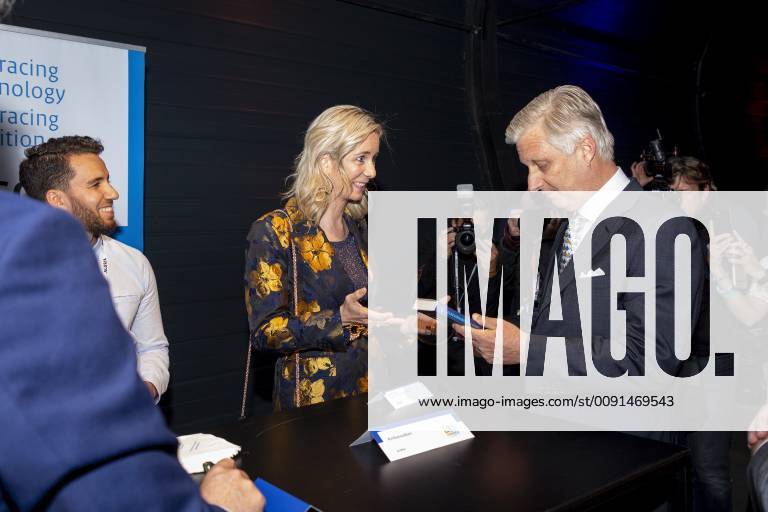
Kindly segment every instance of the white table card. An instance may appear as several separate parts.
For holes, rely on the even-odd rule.
[[[458,420],[451,412],[444,412],[439,414],[414,420],[407,423],[371,430],[371,435],[391,462],[438,448],[474,438],[474,436],[462,421]]]

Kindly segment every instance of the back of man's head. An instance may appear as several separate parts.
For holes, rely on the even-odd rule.
[[[30,148],[25,151],[26,159],[21,162],[19,169],[19,180],[28,196],[45,202],[46,192],[53,189],[66,191],[74,174],[68,160],[69,155],[88,154],[100,154],[104,148],[98,140],[85,136],[66,136],[50,139],[46,142]]]
[[[573,154],[577,144],[589,134],[595,142],[597,156],[606,161],[613,161],[614,138],[608,129],[599,106],[582,88],[572,85],[563,85],[547,91],[536,97],[515,115],[506,130],[506,143],[515,144],[526,131],[535,126],[540,124],[550,144],[565,154]]]

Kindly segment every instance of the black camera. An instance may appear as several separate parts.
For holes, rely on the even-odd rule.
[[[474,228],[472,220],[464,219],[461,225],[456,227],[455,246],[456,250],[462,255],[467,256],[474,254],[476,249]]]
[[[653,181],[650,188],[653,190],[670,190],[671,177],[671,171],[667,164],[668,158],[677,156],[677,147],[675,146],[672,152],[666,153],[659,130],[657,129],[658,138],[650,141],[648,147],[641,152],[641,159],[644,163],[644,168],[645,174],[649,177],[653,177]]]

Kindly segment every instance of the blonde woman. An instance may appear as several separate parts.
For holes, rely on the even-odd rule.
[[[284,208],[267,213],[254,222],[248,236],[245,276],[245,297],[253,346],[257,349],[282,354],[276,363],[273,403],[276,410],[307,405],[367,391],[367,332],[368,310],[364,305],[367,285],[367,188],[376,175],[375,163],[384,129],[369,112],[355,106],[341,105],[329,108],[312,121],[305,135],[304,148],[297,158]]]

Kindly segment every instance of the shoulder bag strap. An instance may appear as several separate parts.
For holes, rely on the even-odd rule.
[[[291,251],[291,259],[293,283],[293,308],[294,316],[298,317],[298,277],[295,245],[292,238],[293,228],[290,216],[283,210],[276,210],[284,215],[289,228],[289,243]],[[249,335],[247,349],[243,391],[242,395],[240,415],[239,419],[242,420],[246,419],[246,413],[248,398],[248,392],[253,346]],[[298,351],[295,354],[296,372],[296,390],[294,399],[298,407],[300,397],[299,390],[299,360]]]

